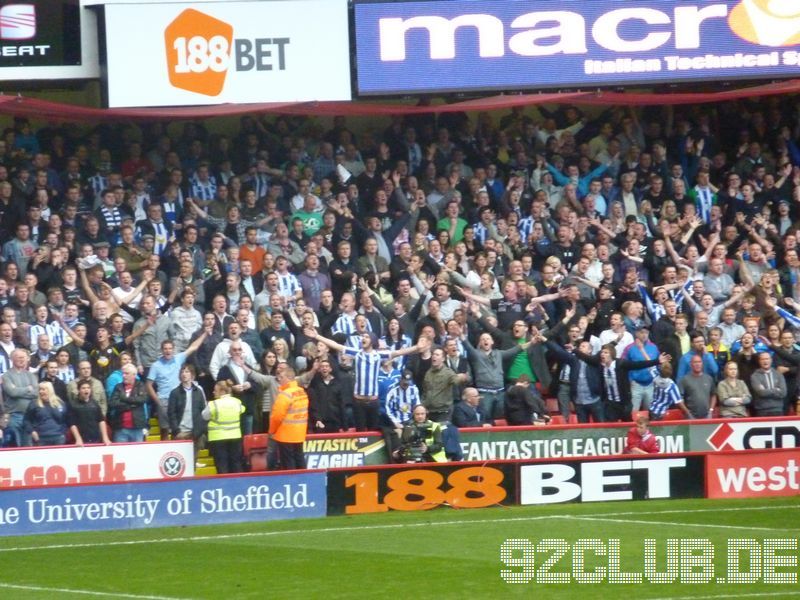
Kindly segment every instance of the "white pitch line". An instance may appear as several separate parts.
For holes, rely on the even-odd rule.
[[[467,526],[476,524],[520,522],[528,522],[548,519],[593,518],[671,514],[687,514],[685,510],[662,510],[660,511],[635,511],[578,515],[570,515],[556,514],[526,517],[517,517],[482,520],[477,519],[401,524],[384,524],[320,528],[316,529],[302,529],[215,535],[194,536],[137,540],[42,545],[0,548],[0,553],[60,549],[126,546],[151,544],[205,541],[286,535],[296,535],[367,530],[380,530],[419,527],[428,527],[458,525]],[[691,513],[714,512],[714,513],[762,510],[773,510],[785,508],[797,508],[797,504],[790,505],[771,505],[759,507],[724,508],[691,510]],[[726,525],[716,525],[713,527],[730,527]],[[676,525],[688,525],[683,522]],[[790,528],[781,530],[794,531]],[[643,523],[654,523],[649,520]]]
[[[677,522],[652,521],[648,520],[619,519],[586,516],[573,516],[568,517],[575,520],[605,522],[614,523],[655,525],[689,527],[735,529],[771,532],[782,531],[790,531],[785,528],[771,528],[761,527],[714,524],[691,523]]]
[[[649,600],[718,600],[736,598],[776,597],[796,596],[800,595],[800,591],[784,591],[782,592],[769,592],[737,593],[724,594],[705,596],[693,596],[667,597],[648,599]]]
[[[307,533],[327,533],[345,531],[392,529],[415,527],[426,527],[448,525],[465,525],[481,523],[502,523],[521,520],[532,521],[556,518],[561,518],[555,515],[533,517],[484,520],[458,520],[429,523],[394,524],[370,525],[346,527],[336,527],[313,529],[271,531],[265,532],[252,532],[233,534],[179,537],[171,538],[161,538],[145,540],[112,541],[108,542],[72,544],[61,544],[31,547],[0,548],[0,553],[33,550],[62,549],[75,548],[119,546],[166,543],[204,541],[258,537],[267,537],[281,535],[297,535]]]
[[[94,596],[102,597],[123,598],[141,600],[181,600],[183,599],[163,596],[145,595],[122,593],[103,592],[88,590],[84,590],[65,588],[59,588],[17,584],[4,583],[0,582],[0,588],[12,589],[30,591],[36,591]]]

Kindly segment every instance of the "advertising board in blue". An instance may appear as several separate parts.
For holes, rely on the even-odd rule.
[[[373,2],[363,0],[355,5],[358,92],[366,95],[474,90],[575,87],[736,78],[793,77],[800,74],[800,3],[793,0],[516,0],[437,0],[426,2]]]
[[[0,536],[69,532],[129,529],[248,522],[319,517],[326,516],[326,474],[322,470],[303,473],[191,479],[171,481],[137,482],[100,485],[72,486],[8,490],[0,492]]]

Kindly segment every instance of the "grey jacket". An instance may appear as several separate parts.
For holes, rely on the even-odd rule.
[[[783,405],[787,392],[787,388],[784,376],[773,368],[768,374],[760,369],[754,372],[751,377],[751,387],[753,394],[753,407],[757,417],[767,412],[769,415],[782,414],[783,410]]]
[[[134,342],[135,355],[138,363],[148,369],[161,355],[161,343],[169,337],[168,331],[171,323],[170,318],[166,315],[162,314],[158,316],[155,324],[148,327]],[[143,317],[136,321],[133,327],[134,332],[147,324],[147,318]]]
[[[18,371],[12,368],[5,372],[2,377],[3,404],[6,413],[12,414],[17,413],[24,414],[27,410],[30,402],[35,400],[38,396],[38,380],[35,374],[28,371]]]
[[[472,346],[468,340],[463,340],[463,344],[467,352],[473,371],[473,384],[480,390],[503,390],[505,385],[503,361],[511,358],[521,351],[521,346],[516,345],[504,350],[492,349],[488,354]]]

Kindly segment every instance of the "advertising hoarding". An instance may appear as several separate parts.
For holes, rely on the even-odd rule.
[[[719,79],[793,77],[800,72],[800,7],[797,3],[762,0],[538,0],[438,0],[427,2],[358,2],[355,7],[358,92],[366,95],[479,90],[578,87]]]
[[[572,457],[610,456],[622,454],[630,424],[618,423],[599,426],[506,427],[494,428],[469,428],[459,431],[461,447],[465,461],[509,460]],[[793,418],[748,418],[738,419],[652,423],[651,428],[661,444],[662,453],[698,452],[800,447],[800,420]],[[310,436],[305,444],[305,453],[309,468],[349,467],[387,464],[388,457],[382,437],[371,432],[356,434]]]
[[[286,519],[321,517],[326,514],[326,481],[325,472],[309,472],[252,476],[232,476],[163,482],[148,482],[10,490],[0,491],[0,536],[48,533],[129,529],[264,521]]]
[[[653,456],[648,458],[599,460],[573,460],[558,462],[544,462],[520,466],[519,483],[520,505],[561,503],[575,501],[584,502],[687,498],[699,498],[704,496],[704,456],[659,457]]]
[[[705,493],[705,457],[701,455],[651,456],[629,456],[608,459],[570,458],[560,460],[518,461],[489,461],[481,464],[459,463],[438,463],[397,465],[348,469],[333,469],[328,472],[328,514],[356,514],[395,511],[422,511],[444,506],[455,508],[483,508],[501,505],[530,505],[583,502],[683,498],[702,498]]]
[[[321,468],[355,467],[359,466],[385,464],[388,460],[385,442],[380,435],[359,434],[355,435],[329,436],[331,435],[310,436],[304,443],[304,451],[306,459],[306,466],[311,469]]]
[[[7,488],[124,482],[161,479],[178,479],[193,476],[195,467],[193,445],[192,441],[174,441],[139,444],[92,445],[83,447],[73,446],[54,448],[43,447],[23,448],[11,448],[0,451],[0,490]]]
[[[106,37],[108,68],[108,97],[110,107],[134,107],[329,100],[351,100],[348,21],[346,0],[275,0],[263,2],[212,2],[193,5],[177,3],[149,4],[118,4],[106,6]]]
[[[24,3],[11,0],[1,0],[0,5],[0,80],[74,79],[99,77],[96,18],[92,12],[81,8],[79,0],[30,0]]]
[[[496,462],[478,466],[461,463],[386,466],[374,468],[346,469],[333,469],[328,472],[328,514],[354,514],[387,512],[391,510],[406,511],[428,510],[445,505],[455,508],[483,508],[492,506],[516,504],[516,464]]]
[[[756,451],[745,453],[731,453],[709,454],[706,463],[707,497],[712,499],[723,498],[743,498],[785,496],[795,496],[800,494],[800,450],[772,450]]]

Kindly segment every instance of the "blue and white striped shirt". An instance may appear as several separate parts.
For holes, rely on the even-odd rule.
[[[387,395],[386,402],[386,414],[392,421],[398,427],[410,419],[413,411],[416,406],[421,403],[420,393],[418,387],[412,383],[405,389],[399,385],[391,389]]]
[[[197,177],[190,178],[191,192],[192,197],[200,200],[204,202],[211,201],[216,197],[217,189],[217,184],[215,178],[210,175],[208,180],[204,182],[200,181]]]
[[[72,381],[76,378],[74,367],[72,365],[68,365],[65,370],[61,370],[60,367],[56,377],[66,384]]]
[[[523,244],[527,245],[529,239],[534,227],[535,222],[533,217],[529,216],[519,220],[517,227]]]
[[[368,352],[346,347],[344,351],[344,355],[354,357],[354,372],[355,376],[354,395],[357,397],[362,397],[377,398],[379,394],[379,388],[378,379],[380,368],[382,362],[389,359],[391,355],[391,351],[387,350],[371,350]]]
[[[158,255],[162,255],[168,246],[170,233],[168,229],[163,222],[159,223],[155,223],[151,221],[154,233],[155,243],[153,253]],[[137,242],[141,244],[142,233],[141,229],[137,228],[136,235]]]
[[[98,199],[102,193],[107,187],[107,178],[99,173],[89,177],[88,182],[93,194],[93,198]]]
[[[281,296],[288,298],[294,298],[297,291],[303,291],[295,275],[291,273],[282,274],[278,273],[278,289]]]
[[[488,229],[482,222],[478,222],[472,225],[475,235],[475,239],[484,245],[489,233]]]
[[[653,418],[659,418],[663,416],[668,409],[682,402],[682,397],[676,383],[670,379],[657,378],[654,387],[653,399],[650,404],[650,412]]]
[[[36,323],[31,326],[29,331],[31,352],[35,353],[38,349],[38,337],[41,335],[47,335],[50,340],[52,348],[56,349],[60,348],[71,340],[61,325],[58,322],[54,321],[43,325]]]
[[[348,336],[356,332],[354,320],[357,314],[351,316],[347,314],[342,314],[337,319],[331,329],[332,333],[342,333]],[[368,332],[372,332],[372,328],[368,319],[366,328]]]
[[[714,203],[714,195],[710,188],[707,187],[703,188],[696,186],[694,190],[696,194],[696,206],[699,217],[706,223],[710,223],[711,217],[711,208]]]
[[[412,338],[404,334],[401,339],[399,345],[392,341],[388,340],[388,338],[384,338],[382,341],[386,342],[387,347],[393,350],[398,350],[411,347],[413,344]],[[408,355],[401,355],[403,356],[398,356],[393,360],[393,364],[396,369],[403,370],[408,360]]]
[[[256,193],[257,198],[262,198],[268,194],[271,179],[269,175],[262,173],[257,173],[246,181],[249,185]]]

